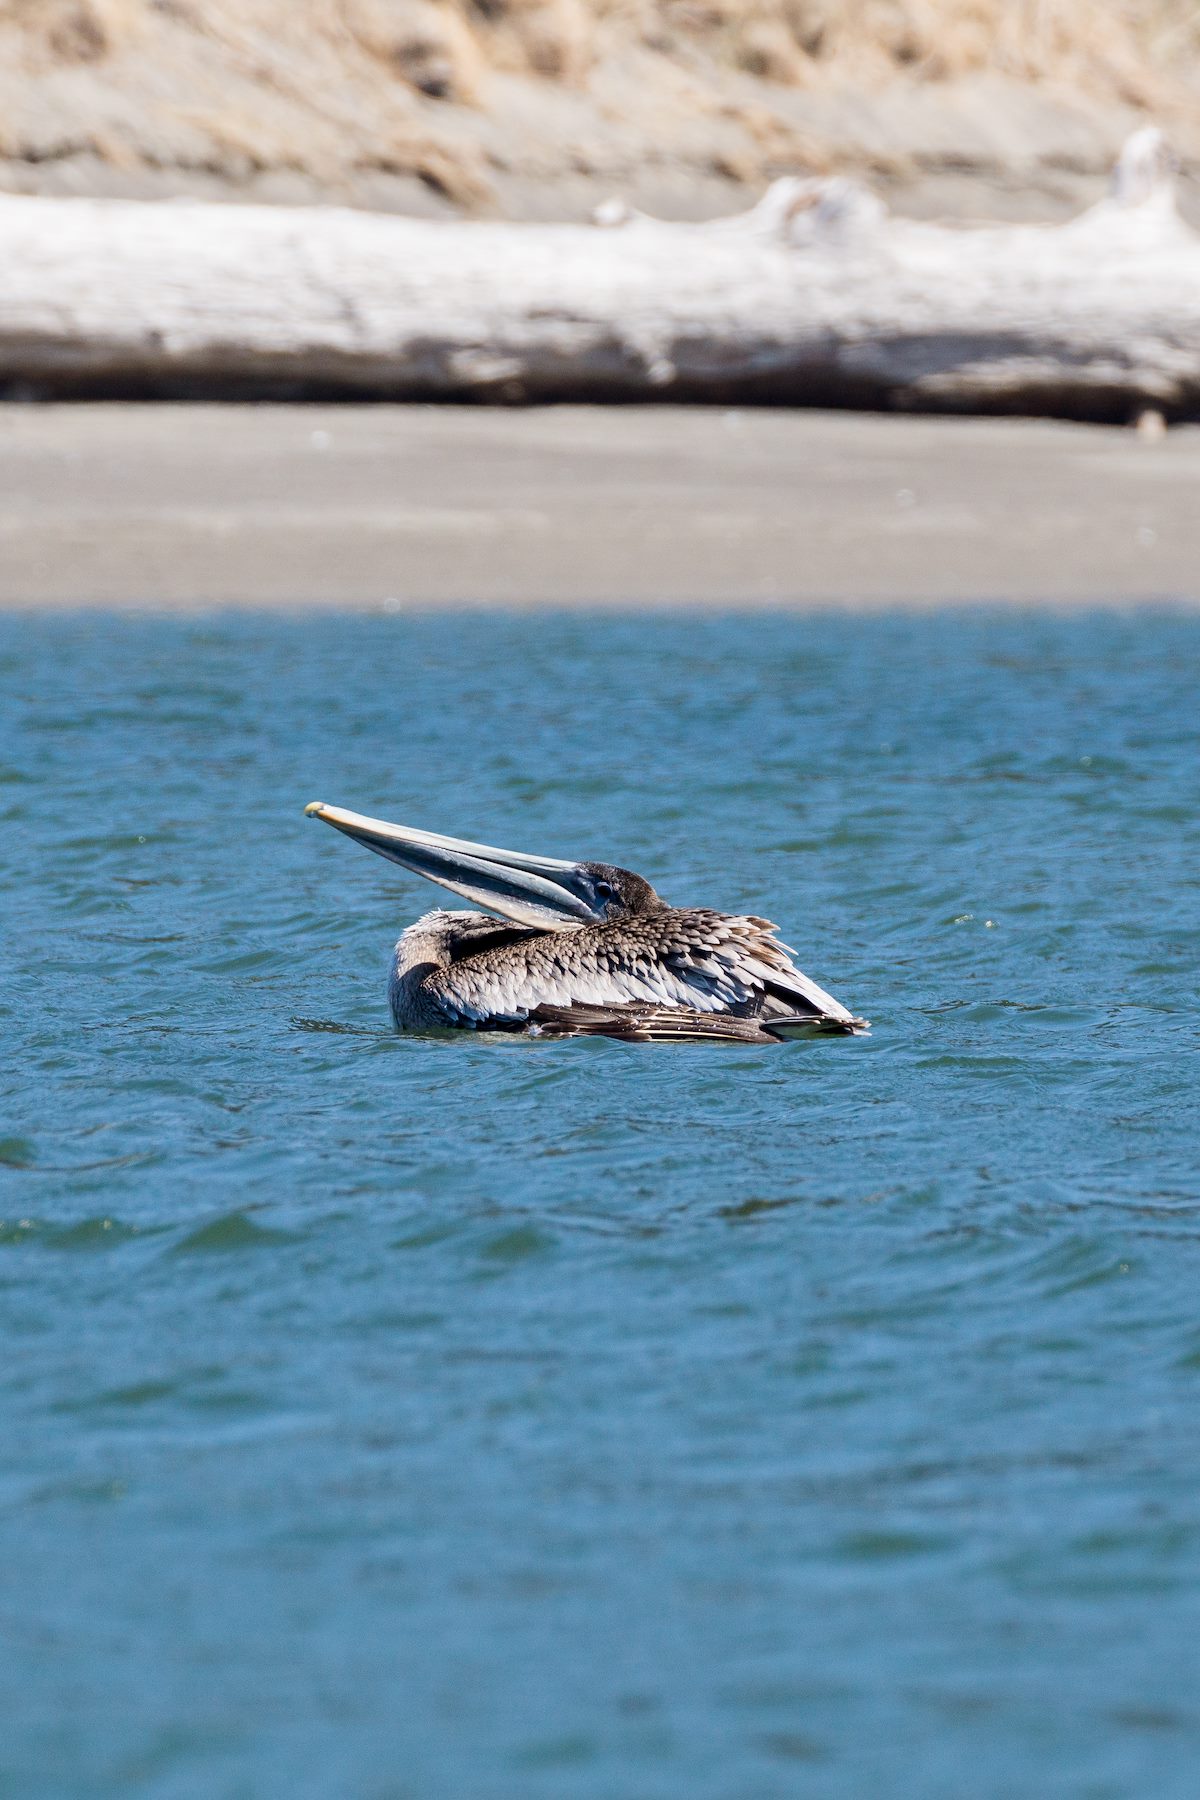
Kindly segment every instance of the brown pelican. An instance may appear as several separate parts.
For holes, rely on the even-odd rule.
[[[632,1041],[718,1039],[766,1044],[813,1031],[856,1035],[868,1026],[798,970],[766,919],[667,905],[641,876],[611,865],[526,855],[405,827],[313,801],[306,809],[355,841],[490,912],[433,911],[405,930],[396,947],[389,985],[390,1007],[399,1030],[462,1028],[553,1035],[606,1035]]]

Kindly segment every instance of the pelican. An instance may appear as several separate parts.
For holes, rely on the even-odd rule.
[[[432,911],[406,929],[395,947],[388,998],[397,1029],[405,1032],[460,1028],[557,1036],[602,1035],[630,1041],[722,1040],[766,1044],[816,1032],[852,1035],[866,1031],[867,1021],[858,1018],[796,968],[771,923],[758,917],[670,906],[636,873],[600,862],[573,862],[509,851],[394,824],[315,801],[304,809],[363,846],[488,911]]]

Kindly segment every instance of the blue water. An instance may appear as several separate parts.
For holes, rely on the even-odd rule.
[[[1200,948],[1200,616],[934,615],[930,617],[49,618],[0,620],[0,807],[3,813],[0,1178],[0,1796],[212,1800],[773,1800],[796,1795],[911,1800],[1188,1797],[1200,1791],[1200,1132],[1196,1101]],[[522,849],[615,860],[647,874],[668,898],[767,913],[814,977],[875,1024],[872,1037],[760,1049],[393,1037],[384,981],[390,943],[438,894],[301,816],[313,798]]]

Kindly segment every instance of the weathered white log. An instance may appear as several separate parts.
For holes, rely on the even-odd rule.
[[[435,222],[347,211],[0,196],[0,385],[35,393],[335,394],[443,399],[732,398],[943,408],[1048,410],[1085,416],[1135,416],[1150,405],[1174,416],[1200,406],[1200,241],[1175,214],[1168,154],[1157,131],[1144,130],[1125,146],[1110,198],[1064,227],[946,227],[892,218],[868,192],[846,181],[779,180],[751,213],[704,225],[665,224],[610,204],[591,226]]]

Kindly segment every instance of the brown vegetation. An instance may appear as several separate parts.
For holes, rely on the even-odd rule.
[[[231,185],[291,173],[300,184],[291,198],[341,197],[373,203],[365,174],[414,177],[462,207],[485,206],[508,175],[551,182],[566,175],[612,183],[649,164],[752,182],[784,165],[828,166],[856,150],[804,114],[805,96],[873,95],[897,81],[927,90],[977,77],[1028,84],[1102,108],[1152,112],[1169,122],[1193,112],[1200,56],[1200,11],[1192,0],[0,0],[0,148],[8,185],[46,187],[54,169],[75,171],[68,187],[96,187],[98,171],[206,176]]]

